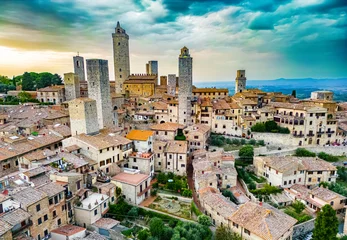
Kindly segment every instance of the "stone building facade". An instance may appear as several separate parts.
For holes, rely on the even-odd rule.
[[[112,33],[113,42],[114,64],[115,79],[116,85],[115,84],[116,92],[117,93],[122,93],[123,89],[123,82],[127,79],[130,74],[130,70],[129,49],[129,36],[127,35],[125,30],[120,26],[119,22],[117,22],[117,26],[115,30],[115,33]]]
[[[74,67],[74,73],[78,76],[78,80],[81,81],[86,81],[85,76],[84,59],[83,57],[79,56],[75,56],[73,57]]]
[[[170,74],[168,75],[167,90],[167,94],[171,95],[175,95],[176,93],[176,74]]]
[[[80,90],[79,77],[77,74],[71,73],[65,73],[64,76],[65,94],[66,101],[71,101],[69,100],[75,99],[80,97]]]
[[[41,102],[57,104],[60,104],[64,102],[65,100],[65,92],[64,85],[51,85],[53,86],[49,86],[37,90],[37,99]]]
[[[235,93],[241,92],[246,89],[246,79],[245,70],[237,70],[237,75],[235,81]]]
[[[69,102],[70,125],[71,127],[71,135],[73,136],[84,133],[89,135],[90,134],[94,134],[99,132],[99,126],[97,118],[97,110],[96,101],[92,99],[88,98],[79,98],[73,100]]]
[[[101,129],[107,127],[111,127],[113,122],[112,117],[112,109],[110,91],[110,87],[108,65],[108,61],[99,59],[87,59],[88,91],[89,98],[96,100],[97,113],[98,117],[99,128]]]
[[[191,104],[192,96],[192,59],[190,56],[188,47],[183,47],[179,56],[179,89],[178,93],[179,109],[179,113],[178,115],[180,124],[187,125],[189,126],[193,124],[191,116],[192,110]]]

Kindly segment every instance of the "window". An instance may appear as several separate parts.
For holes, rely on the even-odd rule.
[[[44,216],[44,221],[47,221],[48,219],[48,215],[46,213]]]
[[[321,180],[321,178],[316,179],[318,180],[319,183]]]
[[[287,185],[287,181],[284,181],[284,185]]]
[[[39,204],[37,205],[36,206],[36,211],[39,212],[41,208],[40,209],[40,204]]]
[[[55,218],[57,216],[56,211],[55,209],[53,212],[53,218]]]
[[[308,182],[311,182],[312,179],[310,178],[308,178]]]
[[[318,171],[317,174],[322,174],[322,171]]]
[[[330,204],[332,207],[334,205],[334,201],[331,201]]]
[[[65,211],[65,205],[62,205],[62,211]]]
[[[77,187],[77,190],[79,190],[81,186],[81,181],[77,181],[76,183]]]
[[[237,224],[233,222],[233,227],[234,227],[238,228],[238,224]]]
[[[38,234],[37,239],[40,240],[41,240],[41,238],[40,234]]]
[[[53,198],[49,199],[49,205],[52,205],[53,203]]]
[[[301,178],[300,179],[299,177],[298,182],[301,182]]]
[[[97,209],[94,210],[94,215],[97,215],[98,211],[97,213]]]
[[[134,157],[133,162],[137,162],[136,157],[135,159]]]
[[[38,218],[38,225],[41,225],[42,223],[42,219],[40,218],[42,217]]]
[[[185,167],[185,164],[181,164],[181,167]]]
[[[48,232],[47,228],[44,232],[44,233],[45,238],[48,234]]]
[[[311,122],[310,120],[309,125],[312,125],[312,121]]]
[[[59,219],[58,218],[57,223],[58,226],[61,225],[61,219]]]
[[[244,229],[244,232],[248,235],[250,235],[250,231],[246,229]]]
[[[107,205],[105,201],[104,203],[104,207],[105,209]]]
[[[170,162],[168,162],[168,165],[170,165]]]
[[[102,153],[102,149],[98,152]]]

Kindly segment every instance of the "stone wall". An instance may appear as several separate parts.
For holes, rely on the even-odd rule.
[[[168,75],[167,90],[167,94],[171,95],[175,95],[176,93],[176,74],[170,74]]]
[[[321,146],[316,146],[314,147],[305,147],[309,150],[316,153],[323,152],[337,156],[346,155],[347,153],[347,147],[345,146],[325,146],[327,147]]]
[[[265,146],[262,147],[254,148],[254,154],[255,156],[265,154],[269,153],[268,152],[267,147]],[[236,150],[227,152],[226,153],[230,154],[235,158],[239,158],[239,150]]]
[[[77,75],[73,73],[65,73],[64,76],[65,93],[65,97],[66,101],[69,101],[73,99],[81,97],[80,96],[80,86],[79,79],[78,75]]]
[[[261,133],[256,132],[252,133],[254,139],[257,140],[264,140],[265,144],[267,144],[279,146],[283,145],[284,146],[298,146],[300,139],[303,143],[303,146],[305,143],[303,142],[305,142],[303,138],[295,138],[290,134],[269,133]]]
[[[293,239],[298,239],[300,237],[304,236],[309,233],[313,231],[314,227],[314,225],[315,219],[312,219],[308,221],[300,224],[295,225],[293,229]]]

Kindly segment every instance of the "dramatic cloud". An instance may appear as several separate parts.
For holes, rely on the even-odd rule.
[[[0,16],[0,75],[14,75],[21,74],[25,71],[49,71],[61,73],[73,71],[72,56],[78,52],[86,58],[101,58],[109,60],[110,78],[113,79],[112,33],[118,20],[130,36],[131,72],[140,73],[145,71],[145,63],[149,60],[159,60],[159,74],[178,73],[177,60],[180,49],[184,46],[190,48],[194,61],[194,81],[225,81],[234,79],[236,69],[247,69],[248,79],[271,79],[283,77],[291,78],[310,77],[347,77],[347,1],[337,0],[158,0],[100,0],[96,1],[74,0],[14,0],[10,1],[0,0],[2,12]]]

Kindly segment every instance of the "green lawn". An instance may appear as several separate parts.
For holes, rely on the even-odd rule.
[[[302,212],[298,214],[294,209],[293,207],[289,206],[283,211],[286,213],[286,214],[296,219],[297,220],[298,220],[297,224],[305,222],[313,218],[311,217],[313,216],[311,216],[307,214],[303,211]]]

